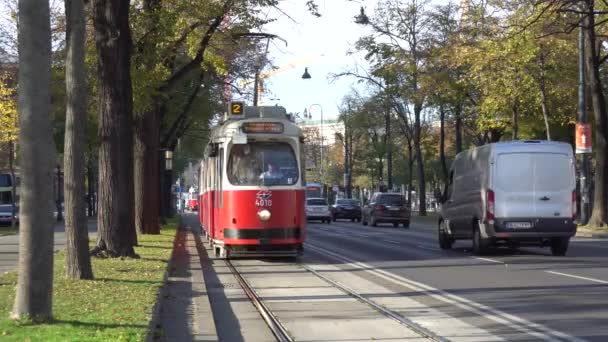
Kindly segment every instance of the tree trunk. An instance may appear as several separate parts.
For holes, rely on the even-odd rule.
[[[132,93],[130,75],[130,63],[131,41],[129,27],[129,1],[111,0],[92,0],[98,68],[99,90],[99,174],[98,201],[99,205],[97,246],[93,252],[106,251],[109,256],[134,256],[135,232],[133,210],[133,176]]]
[[[417,171],[418,184],[419,198],[419,216],[426,216],[426,189],[424,169],[424,165],[421,147],[421,125],[420,118],[422,110],[422,103],[416,103],[414,110],[415,114],[414,137],[414,147],[416,155]]]
[[[66,257],[66,277],[77,279],[92,279],[93,275],[88,247],[89,242],[84,200],[85,196],[85,170],[83,166],[85,164],[86,126],[87,117],[86,108],[85,39],[85,19],[84,4],[82,0],[65,0],[66,18],[66,43],[67,47],[66,62],[66,93],[67,97],[65,138],[64,149],[64,185],[65,207]]]
[[[88,163],[87,168],[87,177],[88,191],[87,189],[88,216],[91,217],[95,215],[96,211],[95,197],[94,195],[95,191],[94,182],[95,184],[94,173],[94,165],[92,153],[89,157],[87,163]]]
[[[543,53],[541,51],[540,60],[540,67],[541,69],[539,77],[539,87],[541,99],[541,107],[545,124],[546,134],[546,138],[549,142],[551,139],[549,120],[549,114],[547,102],[546,90],[545,75],[544,71],[545,65],[545,58]]]
[[[517,140],[518,138],[518,109],[516,105],[512,105],[511,110],[512,108],[512,140]]]
[[[136,231],[141,234],[160,234],[159,211],[157,203],[159,199],[157,182],[159,177],[158,168],[159,118],[158,98],[153,97],[151,110],[141,113],[137,113],[135,117],[134,170],[134,214]],[[158,55],[157,51],[160,4],[159,0],[144,0],[143,5],[146,16],[145,26],[148,33],[139,47],[142,51],[142,60],[138,63],[137,68],[153,68]]]
[[[408,206],[411,210],[411,198],[413,183],[413,169],[414,165],[413,150],[411,139],[408,139],[408,157],[407,155],[408,163],[408,188],[407,192]]]
[[[14,141],[9,141],[9,168],[11,176],[11,228],[16,228],[17,224],[16,216],[17,212],[16,193],[16,178],[15,173],[14,162],[15,150]]]
[[[455,150],[456,154],[462,152],[462,106],[463,105],[459,104],[456,109],[455,114]]]
[[[608,183],[606,179],[608,168],[608,151],[607,147],[608,139],[608,122],[606,106],[600,74],[599,70],[600,66],[596,49],[595,20],[592,13],[594,9],[592,5],[590,5],[585,32],[587,38],[585,46],[585,55],[593,108],[595,121],[594,133],[595,141],[595,155],[596,163],[595,167],[593,211],[588,224],[594,226],[605,226],[608,221],[607,211],[608,191]]]
[[[385,134],[386,140],[385,144],[387,152],[386,151],[387,167],[387,187],[390,191],[393,187],[393,158],[392,151],[391,128],[391,122],[390,109],[387,108],[385,115]]]
[[[20,122],[20,170],[22,182],[20,192],[20,222],[18,276],[16,294],[12,317],[18,319],[28,317],[36,321],[47,321],[52,318],[53,260],[53,220],[52,216],[53,166],[55,159],[54,143],[52,137],[50,84],[51,74],[51,38],[49,1],[19,0],[18,9],[19,77],[18,103]]]
[[[439,145],[440,160],[442,171],[442,176],[444,185],[444,189],[448,183],[448,171],[446,163],[445,152],[445,111],[442,105],[439,109],[440,113],[440,138]]]
[[[158,206],[155,202],[159,200],[158,189],[156,183],[159,178],[158,161],[158,147],[159,135],[157,129],[158,113],[155,107],[152,111],[137,116],[134,153],[135,155],[134,176],[135,194],[135,225],[138,233],[143,234],[160,234],[160,227]]]

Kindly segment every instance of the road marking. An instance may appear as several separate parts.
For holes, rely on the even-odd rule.
[[[427,296],[458,307],[462,309],[516,330],[543,340],[550,341],[561,340],[582,342],[586,340],[557,331],[545,326],[488,306],[467,299],[433,287],[380,269],[376,269],[373,265],[366,264],[338,254],[317,246],[307,244],[307,248],[314,250],[329,257],[346,263],[353,268],[358,268],[399,285],[421,293]]]
[[[593,278],[579,276],[570,274],[553,271],[544,271],[547,273],[573,278],[595,282],[602,284],[608,284],[608,281],[601,280]]]
[[[504,264],[505,263],[501,261],[488,258],[478,257],[472,257],[475,259],[481,260],[494,263]]]
[[[392,240],[381,240],[384,242],[390,243],[392,244],[401,245],[401,242]]]

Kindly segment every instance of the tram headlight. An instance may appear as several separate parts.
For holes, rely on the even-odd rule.
[[[269,210],[265,209],[258,211],[258,213],[257,214],[259,219],[264,222],[269,221],[271,217],[271,213]]]

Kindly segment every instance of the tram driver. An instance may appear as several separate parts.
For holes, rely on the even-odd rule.
[[[279,181],[284,178],[284,176],[281,172],[275,165],[271,163],[267,163],[267,171],[263,172],[258,179],[263,180],[268,180],[274,183]]]

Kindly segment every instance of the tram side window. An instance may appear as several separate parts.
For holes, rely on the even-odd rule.
[[[264,185],[269,186],[288,185],[292,185],[296,184],[299,178],[299,172],[297,160],[292,148],[288,143],[265,142],[252,142],[254,143],[233,145],[230,151],[230,155],[228,159],[227,176],[231,184],[236,185]]]

